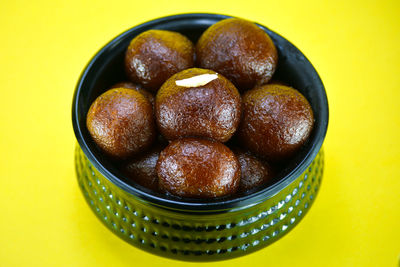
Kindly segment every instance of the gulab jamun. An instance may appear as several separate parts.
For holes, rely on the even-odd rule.
[[[132,82],[141,84],[147,89],[151,91],[156,92],[159,88],[169,77],[178,72],[194,66],[194,53],[195,49],[193,43],[186,37],[180,33],[163,30],[148,30],[135,37],[131,42],[126,51],[125,58],[125,71],[128,77]]]
[[[227,141],[234,133],[238,126],[241,114],[241,98],[239,93],[233,84],[227,79],[214,71],[197,68],[191,68],[175,74],[164,83],[156,95],[155,112],[157,125],[161,133],[166,139],[171,140],[183,137],[200,137],[213,139],[222,142]]]
[[[109,89],[118,88],[126,88],[135,90],[143,94],[149,100],[153,107],[154,105],[155,98],[154,95],[142,87],[141,85],[132,83],[133,82],[120,82],[115,84]]]
[[[238,159],[240,165],[241,173],[241,177],[238,191],[243,192],[247,191],[261,185],[269,183],[273,178],[274,173],[270,165],[264,160],[259,159],[254,155],[248,151],[244,151],[240,149],[236,148],[233,150]]]
[[[144,153],[137,156],[125,163],[122,168],[123,173],[131,180],[137,183],[142,186],[150,189],[154,191],[158,191],[159,187],[158,186],[158,177],[156,171],[156,164],[158,160],[160,152],[164,147],[160,145],[155,145],[149,150]]]
[[[287,159],[291,157],[296,153],[309,137],[314,123],[313,111],[307,99],[298,91],[290,87],[280,84],[269,84],[258,87],[246,92],[243,96],[243,116],[238,131],[238,136],[242,143],[251,151],[272,161],[278,161]]]
[[[228,18],[220,21],[209,27],[201,36],[196,46],[196,61],[198,66],[202,68],[211,69],[223,75],[232,81],[235,85],[241,91],[250,89],[257,85],[266,84],[271,78],[275,71],[278,60],[278,54],[275,46],[269,35],[255,24],[249,21],[238,18]]]
[[[107,91],[98,97],[92,104],[88,112],[86,120],[87,128],[93,139],[100,149],[108,155],[116,159],[122,159],[133,155],[150,146],[156,137],[156,131],[151,103],[144,95],[135,90],[124,88],[115,88]]]
[[[240,168],[238,160],[232,151],[227,147],[221,143],[214,141],[196,138],[185,138],[172,141],[160,154],[156,168],[159,179],[159,185],[161,189],[175,195],[183,197],[204,198],[210,198],[230,195],[236,192],[238,188],[240,179]]]

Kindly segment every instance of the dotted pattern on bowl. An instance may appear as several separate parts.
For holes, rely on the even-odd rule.
[[[274,196],[259,204],[237,210],[216,214],[184,214],[148,204],[124,191],[109,181],[93,167],[77,144],[75,156],[75,163],[79,186],[91,208],[97,216],[110,230],[129,243],[154,254],[182,260],[203,261],[218,260],[240,256],[259,249],[272,243],[290,231],[304,216],[313,202],[318,191],[323,174],[324,157],[322,149],[306,171],[284,189]]]

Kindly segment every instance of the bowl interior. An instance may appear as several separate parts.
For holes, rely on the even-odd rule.
[[[123,68],[123,63],[125,51],[131,40],[137,35],[144,31],[151,29],[161,29],[181,32],[195,43],[205,29],[228,16],[209,14],[186,14],[162,18],[142,24],[127,31],[118,36],[101,49],[88,64],[79,81],[75,92],[73,104],[73,125],[78,142],[86,155],[95,167],[108,179],[123,189],[150,202],[178,209],[222,209],[234,207],[256,202],[274,195],[300,175],[312,161],[320,149],[326,132],[328,120],[328,106],[324,87],[317,73],[311,64],[300,51],[284,38],[260,25],[259,26],[270,35],[278,50],[279,62],[274,78],[289,84],[298,90],[307,98],[311,105],[315,116],[315,126],[308,141],[301,150],[283,169],[278,175],[274,184],[254,189],[247,195],[232,199],[226,198],[205,201],[190,199],[183,199],[176,197],[159,194],[128,181],[101,152],[92,140],[86,128],[86,114],[91,104],[97,96],[106,91],[109,87],[118,82],[127,80]]]

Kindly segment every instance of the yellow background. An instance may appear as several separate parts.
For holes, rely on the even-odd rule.
[[[73,156],[75,141],[71,121],[71,105],[74,88],[82,69],[97,50],[122,31],[143,22],[157,17],[186,12],[218,12],[246,18],[263,24],[283,35],[303,51],[317,69],[326,87],[330,106],[330,123],[325,143],[326,169],[321,189],[314,205],[302,222],[284,238],[259,252],[240,258],[208,265],[220,266],[398,266],[400,253],[400,9],[399,1],[312,1],[222,1],[210,0],[192,1],[186,0],[172,1],[58,1],[1,1],[0,8],[0,171],[0,266],[189,266],[196,265],[166,259],[148,254],[125,243],[104,227],[92,213],[79,191],[74,173]]]

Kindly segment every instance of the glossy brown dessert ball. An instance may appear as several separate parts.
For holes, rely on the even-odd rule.
[[[247,191],[258,186],[271,182],[273,175],[273,171],[269,164],[265,160],[261,160],[249,152],[238,149],[234,149],[235,154],[237,157],[240,165],[241,173],[241,177],[239,185],[239,191],[242,192]]]
[[[125,88],[117,88],[109,90],[98,97],[92,104],[87,115],[87,128],[96,144],[108,155],[114,158],[125,158],[133,155],[150,146],[156,137],[156,133],[151,103],[147,98],[140,93],[134,90]]]
[[[156,171],[156,164],[158,160],[161,151],[164,147],[160,145],[156,145],[148,151],[132,159],[125,164],[122,169],[123,173],[131,180],[137,183],[142,186],[150,189],[154,191],[158,191],[159,187],[158,186],[158,177]]]
[[[156,168],[159,179],[160,188],[174,195],[185,197],[204,198],[211,198],[229,195],[235,193],[239,186],[240,174],[240,169],[238,161],[233,152],[227,147],[219,142],[195,138],[173,140],[161,153]]]
[[[241,111],[241,98],[239,93],[233,84],[223,76],[213,71],[196,68],[192,68],[178,73],[174,75],[163,84],[156,96],[155,112],[157,124],[161,133],[166,139],[171,140],[183,137],[201,137],[213,139],[222,142],[227,141],[237,129],[239,123]]]
[[[169,77],[178,72],[194,66],[194,45],[188,38],[176,32],[161,30],[149,30],[140,34],[133,39],[127,49],[125,56],[125,70],[127,75],[132,82],[141,84],[147,89],[151,91],[156,92],[159,88]]]
[[[272,161],[278,161],[287,159],[294,155],[304,143],[310,135],[314,122],[313,112],[306,98],[295,89],[279,84],[270,84],[258,87],[246,92],[243,96],[243,114],[240,126],[238,130],[238,137],[245,146],[253,152]]]
[[[219,21],[207,29],[200,38],[196,46],[197,65],[202,68],[211,69],[222,74],[233,82],[239,90],[247,90],[252,88],[256,85],[261,85],[267,83],[271,78],[275,71],[278,60],[277,50],[274,44],[266,32],[265,32],[252,22],[243,19],[235,18],[231,18]]]
[[[109,89],[118,88],[126,88],[135,90],[141,93],[149,100],[153,107],[154,105],[155,98],[153,94],[143,88],[141,85],[132,83],[133,82],[120,82],[115,84]]]

